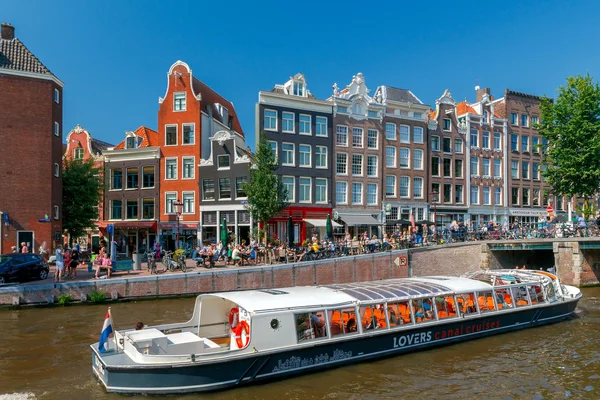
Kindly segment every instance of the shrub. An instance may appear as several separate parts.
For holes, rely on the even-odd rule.
[[[89,301],[93,302],[94,303],[100,303],[105,301],[107,292],[102,290],[99,291],[95,290],[91,292],[90,292],[88,296],[89,296]]]
[[[73,302],[73,296],[70,294],[65,294],[58,297],[57,302],[63,306],[69,304],[72,300]]]

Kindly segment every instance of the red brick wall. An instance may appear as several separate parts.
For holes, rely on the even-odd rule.
[[[7,212],[11,219],[11,226],[2,228],[2,252],[10,252],[10,246],[15,245],[17,240],[17,230],[25,230],[34,231],[34,241],[33,246],[36,250],[44,240],[49,246],[54,245],[52,231],[62,231],[62,178],[54,177],[54,163],[61,165],[62,149],[62,89],[52,81],[0,74],[0,141],[1,145],[0,170],[0,211]],[[53,92],[56,87],[60,93],[60,104],[53,102]],[[61,126],[61,134],[58,138],[53,134],[55,121]],[[37,220],[47,214],[51,217],[51,223],[41,223]],[[56,204],[60,211],[58,221],[53,218],[53,208]]]
[[[409,253],[409,267],[412,271],[412,276],[445,275],[458,276],[465,273],[478,270],[481,264],[481,247],[482,243],[476,243],[472,244],[466,244],[457,246],[435,247],[412,249]]]

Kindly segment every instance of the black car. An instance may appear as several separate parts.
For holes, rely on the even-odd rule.
[[[37,254],[28,254],[13,253],[9,254],[0,255],[0,284],[12,281],[23,282],[29,279],[46,279],[49,273],[49,266],[41,256]]]

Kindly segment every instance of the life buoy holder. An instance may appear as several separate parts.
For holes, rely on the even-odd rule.
[[[235,327],[237,327],[239,322],[239,309],[236,307],[232,307],[229,313],[229,322],[230,328],[233,332]]]
[[[234,329],[233,327],[232,330],[235,335],[236,342],[239,349],[246,347],[248,345],[250,338],[250,334],[248,322],[241,320]],[[242,332],[245,332],[245,338],[246,336],[245,344],[242,338]]]

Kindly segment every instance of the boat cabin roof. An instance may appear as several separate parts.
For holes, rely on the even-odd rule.
[[[398,279],[317,286],[292,287],[286,288],[228,292],[205,296],[215,296],[232,301],[248,311],[257,313],[285,309],[311,309],[349,306],[357,302],[364,303],[380,303],[396,300],[408,300],[419,297],[430,296],[443,296],[458,293],[491,290],[492,286],[481,281],[458,277],[440,276]]]

